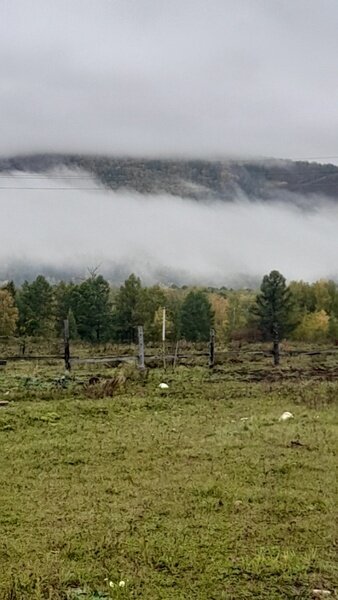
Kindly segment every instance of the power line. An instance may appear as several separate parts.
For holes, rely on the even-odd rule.
[[[53,180],[68,181],[91,181],[95,180],[95,176],[69,175],[65,176],[45,175],[19,175],[15,174],[7,175],[0,173],[0,180],[9,180],[14,182],[36,180],[48,181]],[[32,190],[36,191],[41,190],[43,191],[56,190],[66,191],[71,190],[78,191],[82,190],[95,191],[106,191],[107,188],[100,188],[99,185],[104,185],[104,182],[100,181],[100,184],[96,187],[76,187],[50,186],[52,185],[44,186],[28,186],[24,185],[18,186],[4,185],[0,185],[0,190]]]
[[[309,157],[294,157],[291,159],[289,160],[305,160],[323,160],[338,159],[338,156],[313,156]]]
[[[36,187],[20,186],[22,187],[16,186],[0,186],[0,190],[32,190],[39,191],[39,190],[43,191],[50,190],[73,191],[79,191],[79,190],[83,191],[87,190],[94,191],[100,191],[105,192],[112,188],[89,187]]]
[[[72,175],[62,176],[56,175],[58,176],[48,174],[42,175],[31,175],[33,174],[26,175],[18,174],[15,172],[7,175],[0,173],[0,178],[7,179],[13,179],[11,178],[20,179],[39,179],[46,180],[44,179],[63,180],[74,179],[87,180],[91,180],[95,178],[95,175],[91,176]]]

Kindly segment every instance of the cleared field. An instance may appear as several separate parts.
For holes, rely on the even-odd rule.
[[[0,598],[4,600],[80,599],[117,598],[222,600],[312,598],[314,588],[330,590],[333,598],[338,578],[335,539],[337,416],[338,381],[330,382],[303,378],[274,381],[244,381],[226,372],[209,373],[206,368],[179,368],[174,372],[151,371],[145,381],[133,374],[113,398],[87,399],[84,387],[72,382],[64,389],[52,380],[61,368],[11,364],[0,375],[0,398],[11,402],[0,410],[1,467],[0,472]],[[291,411],[295,417],[285,422],[278,421],[282,411]],[[162,393],[157,385],[164,380],[170,388]],[[77,375],[86,378],[89,371],[81,370]]]

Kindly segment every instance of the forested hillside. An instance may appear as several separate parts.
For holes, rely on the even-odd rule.
[[[220,199],[228,202],[243,194],[251,199],[275,200],[279,199],[290,200],[295,199],[295,194],[304,197],[316,195],[326,196],[338,200],[338,167],[330,164],[284,160],[247,161],[241,160],[216,161],[206,160],[187,160],[115,158],[103,156],[48,154],[37,154],[0,159],[0,174],[11,172],[30,173],[47,173],[60,169],[80,170],[89,173],[100,183],[113,190],[128,189],[144,194],[158,194],[163,193],[195,199]]]

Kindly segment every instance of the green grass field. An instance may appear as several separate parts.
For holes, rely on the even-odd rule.
[[[337,414],[338,383],[306,378],[272,382],[251,382],[232,377],[230,372],[209,373],[206,368],[179,368],[174,372],[150,371],[146,381],[134,376],[113,398],[87,399],[83,386],[73,383],[61,390],[52,381],[61,368],[9,364],[0,375],[0,399],[11,401],[0,409],[0,599],[9,600],[128,598],[176,600],[312,599],[314,587],[329,590],[334,598],[338,579],[335,533]],[[280,423],[279,416],[286,410],[294,413],[294,419]],[[161,392],[157,385],[162,381],[169,383],[169,391]],[[78,370],[77,376],[87,377],[85,370]]]

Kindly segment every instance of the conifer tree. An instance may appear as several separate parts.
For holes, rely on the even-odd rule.
[[[290,290],[287,286],[284,276],[276,270],[272,270],[269,275],[264,275],[259,293],[256,299],[256,305],[253,310],[258,318],[259,326],[265,338],[270,339],[277,335],[280,339],[287,334],[293,329],[294,325],[292,321],[292,302]]]
[[[182,337],[189,341],[195,342],[208,340],[214,317],[211,305],[209,300],[205,293],[201,291],[191,291],[188,294],[182,304],[180,317],[181,325],[181,333]]]

